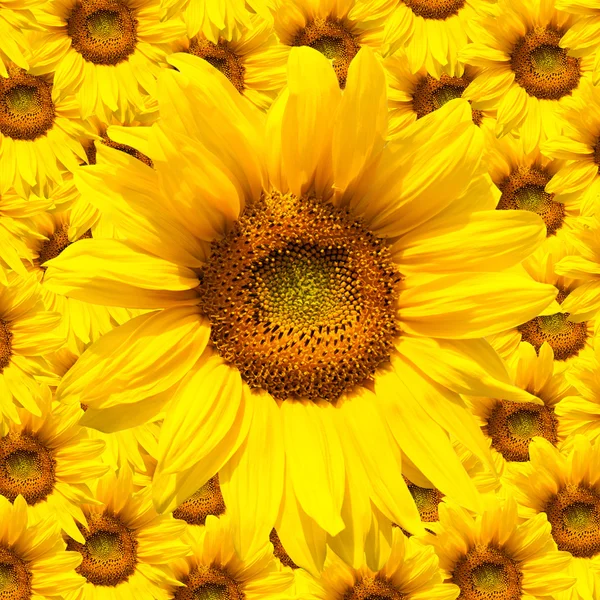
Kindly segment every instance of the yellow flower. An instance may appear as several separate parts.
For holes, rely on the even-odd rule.
[[[570,561],[569,553],[557,551],[550,532],[550,525],[543,515],[537,515],[523,522],[518,518],[516,502],[512,498],[504,502],[497,500],[489,505],[481,515],[474,516],[456,505],[444,503],[440,508],[440,523],[433,525],[436,534],[427,536],[426,542],[433,545],[440,560],[440,565],[446,580],[460,587],[460,600],[476,600],[492,598],[496,600],[512,600],[518,598],[557,598],[561,592],[572,587],[575,580],[564,571]],[[537,486],[539,477],[531,477],[530,485]]]
[[[22,497],[17,497],[13,505],[5,497],[0,497],[0,590],[5,597],[26,600],[34,598],[47,598],[51,600],[59,600],[81,588],[85,580],[73,571],[82,560],[74,553],[64,551],[64,545],[55,519],[51,516],[38,523],[31,522],[28,518],[27,504]]]
[[[43,4],[43,0],[1,0],[0,5],[0,76],[4,77],[8,76],[7,65],[13,63],[24,69],[28,68],[27,54],[30,48],[26,35],[27,30],[40,28],[35,19],[33,9]]]
[[[475,109],[497,109],[496,135],[503,136],[511,131],[523,137],[526,152],[531,152],[543,139],[560,134],[561,121],[557,117],[558,110],[568,97],[578,92],[581,81],[590,76],[592,65],[589,58],[570,57],[568,49],[561,48],[561,37],[577,22],[574,16],[555,9],[553,0],[499,0],[497,15],[489,15],[478,22],[480,31],[472,43],[459,52],[459,59],[467,64],[483,67],[463,95],[471,100]]]
[[[540,218],[524,211],[496,211],[482,155],[483,139],[467,102],[458,100],[419,120],[402,140],[386,145],[385,73],[370,49],[363,48],[351,65],[344,95],[327,59],[311,48],[294,48],[290,54],[289,85],[264,117],[207,63],[185,55],[172,60],[178,70],[165,70],[160,84],[166,95],[159,122],[150,130],[148,148],[155,170],[124,154],[98,147],[109,161],[80,169],[79,190],[115,218],[127,240],[87,240],[84,254],[74,244],[47,265],[46,282],[55,290],[90,302],[161,310],[137,317],[95,342],[63,379],[56,398],[88,404],[88,417],[123,428],[142,424],[165,407],[158,394],[176,389],[160,432],[158,464],[152,487],[159,510],[176,508],[217,472],[228,513],[237,525],[236,546],[243,556],[274,527],[294,562],[315,572],[323,565],[326,537],[355,531],[349,544],[361,546],[371,524],[371,505],[412,533],[423,530],[419,515],[400,473],[404,453],[442,493],[451,493],[470,507],[478,507],[478,493],[448,440],[448,431],[485,461],[490,459],[484,437],[458,394],[463,393],[529,400],[529,394],[512,386],[502,361],[481,337],[509,328],[538,314],[556,296],[556,288],[500,271],[522,261],[544,240]]]

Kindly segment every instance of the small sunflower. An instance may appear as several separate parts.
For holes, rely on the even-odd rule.
[[[177,19],[160,22],[159,0],[60,0],[45,4],[39,16],[46,30],[38,36],[36,59],[56,72],[54,78],[55,93],[61,98],[75,94],[80,104],[82,117],[86,119],[94,115],[106,123],[114,116],[122,122],[132,121],[139,112],[143,112],[156,95],[156,77],[161,68],[166,65],[166,57],[170,51],[170,44],[183,35],[183,24]]]
[[[484,460],[490,459],[485,439],[458,394],[486,395],[528,400],[530,395],[509,384],[505,366],[482,337],[530,319],[550,303],[558,291],[526,276],[499,273],[526,258],[545,238],[540,218],[524,211],[497,211],[485,167],[482,163],[483,135],[473,123],[469,103],[460,99],[419,120],[404,139],[385,145],[387,108],[384,71],[370,49],[364,47],[350,67],[344,95],[327,59],[311,48],[294,48],[290,54],[290,85],[269,110],[266,121],[204,61],[174,60],[178,70],[164,70],[161,85],[169,98],[149,136],[148,156],[154,161],[154,171],[123,153],[113,152],[114,162],[80,168],[78,188],[116,218],[127,240],[87,240],[84,255],[75,243],[50,263],[46,276],[55,290],[87,301],[160,310],[133,319],[94,343],[64,378],[56,397],[89,405],[88,412],[123,428],[143,423],[164,408],[154,395],[177,386],[160,432],[158,465],[153,484],[157,508],[168,511],[187,499],[217,471],[229,515],[238,523],[254,523],[256,531],[240,526],[236,544],[243,556],[274,527],[294,562],[316,573],[322,564],[327,536],[336,536],[351,522],[357,526],[351,544],[361,546],[371,522],[372,505],[413,534],[423,529],[419,515],[400,473],[404,453],[437,488],[476,508],[480,497],[451,446],[448,431]]]
[[[0,494],[12,502],[21,494],[28,505],[28,510],[34,520],[41,520],[50,514],[65,533],[83,541],[75,522],[86,522],[78,504],[90,500],[90,485],[109,469],[99,460],[104,448],[104,442],[90,439],[84,428],[78,425],[81,414],[79,407],[52,404],[52,395],[48,387],[44,385],[39,402],[40,416],[35,416],[24,409],[18,409],[20,423],[6,424],[0,434]]]
[[[173,45],[176,51],[186,52],[203,59],[211,64],[223,74],[238,91],[261,109],[267,109],[286,82],[286,67],[289,47],[280,43],[273,30],[273,24],[257,15],[250,15],[250,26],[236,28],[229,38],[220,35],[215,43],[201,34],[191,38],[186,38]]]
[[[577,97],[567,98],[563,104],[561,114],[564,123],[561,135],[549,139],[541,145],[542,152],[547,156],[560,160],[564,163],[545,188],[549,193],[553,193],[555,198],[566,205],[579,203],[583,214],[594,214],[600,202],[600,90],[585,81],[581,87],[581,92]]]
[[[50,516],[41,522],[33,523],[29,517],[26,501],[20,495],[12,504],[5,497],[0,497],[0,593],[5,599],[30,600],[42,598],[50,600],[62,600],[67,594],[74,593],[84,585],[84,579],[75,573],[75,569],[82,559],[73,552],[66,552],[55,519]]]
[[[137,598],[162,600],[166,598],[164,587],[178,584],[166,562],[185,556],[190,548],[180,538],[186,527],[184,522],[173,519],[170,515],[157,515],[152,506],[149,488],[134,493],[131,470],[125,465],[116,476],[111,470],[98,481],[93,504],[84,504],[82,508],[86,518],[87,526],[79,525],[80,535],[76,538],[69,537],[66,541],[67,550],[81,555],[82,561],[76,571],[85,578],[85,585],[77,591],[64,596],[65,600],[119,600],[123,598]]]
[[[516,502],[511,498],[504,502],[497,500],[491,502],[482,514],[474,516],[464,509],[452,504],[443,504],[440,508],[440,522],[434,525],[435,535],[430,535],[424,540],[435,548],[445,579],[460,588],[459,600],[518,600],[522,598],[553,598],[573,586],[575,580],[564,572],[570,561],[570,555],[566,552],[557,551],[550,532],[550,526],[543,515],[537,515],[523,522],[519,519]],[[537,477],[531,480],[534,486],[539,481]]]
[[[476,70],[471,67],[464,67],[455,61],[446,66],[443,73],[437,77],[433,76],[423,67],[415,73],[411,72],[407,58],[401,50],[383,60],[383,65],[385,69],[388,82],[388,102],[390,107],[388,133],[390,138],[402,133],[413,122],[440,108],[453,99],[460,98],[466,88],[475,76]],[[481,125],[487,118],[495,116],[489,111],[481,111],[472,109],[473,121],[476,125]]]
[[[555,544],[562,553],[571,557],[567,573],[577,578],[576,589],[582,599],[589,600],[596,598],[600,588],[600,469],[600,445],[592,443],[583,436],[576,436],[568,451],[561,452],[549,442],[541,438],[534,439],[530,446],[530,461],[521,472],[515,472],[512,476],[515,486],[515,494],[524,516],[534,515],[540,526],[550,529]],[[559,563],[553,563],[554,568],[559,567]]]
[[[33,286],[13,273],[6,273],[4,277],[8,280],[8,285],[0,284],[0,414],[17,423],[19,419],[15,402],[37,415],[41,413],[36,403],[40,397],[40,383],[57,384],[59,379],[48,359],[53,351],[58,350],[64,343],[57,330],[61,314],[46,310],[40,297]]]
[[[459,53],[459,59],[467,64],[483,67],[463,95],[471,100],[476,109],[497,109],[496,134],[502,136],[510,132],[518,133],[524,140],[525,150],[530,153],[543,139],[560,134],[561,121],[558,117],[558,111],[568,97],[578,92],[581,82],[591,76],[592,59],[571,57],[568,49],[561,47],[561,38],[576,22],[575,16],[554,9],[554,2],[547,0],[499,0],[497,13],[479,21],[480,34]]]
[[[385,27],[384,52],[390,54],[401,48],[406,52],[410,70],[415,73],[424,68],[435,78],[439,79],[448,66],[457,60],[459,51],[466,46],[469,40],[475,39],[481,35],[480,19],[485,16],[492,18],[495,13],[495,0],[400,0],[392,15],[387,19]]]
[[[182,539],[191,546],[191,554],[169,564],[177,581],[167,591],[169,599],[176,600],[215,599],[226,598],[232,600],[261,600],[266,598],[274,600],[292,600],[291,587],[293,583],[293,575],[291,571],[281,570],[273,555],[272,546],[266,540],[262,548],[246,560],[242,560],[235,552],[233,540],[234,536],[233,525],[226,515],[219,518],[211,515],[206,518],[205,527],[188,528]]]

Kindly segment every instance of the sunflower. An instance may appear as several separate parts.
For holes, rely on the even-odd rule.
[[[275,14],[275,30],[282,43],[292,47],[307,46],[316,49],[330,61],[335,71],[341,88],[345,87],[349,66],[361,47],[366,46],[378,51],[382,46],[385,20],[390,14],[396,4],[396,0],[351,0],[341,3],[331,0],[315,3],[308,0],[290,0],[281,4]]]
[[[391,54],[402,47],[406,53],[410,70],[415,73],[424,68],[435,78],[439,79],[446,68],[457,60],[458,52],[467,45],[469,40],[478,38],[483,33],[478,20],[485,16],[494,17],[496,0],[402,0],[386,22],[383,50],[387,54]]]
[[[35,61],[30,60],[30,70],[25,70],[11,63],[8,67],[8,77],[0,77],[0,160],[2,164],[0,171],[0,194],[12,187],[23,196],[32,191],[40,196],[48,193],[52,186],[62,182],[65,171],[72,171],[78,166],[78,157],[82,160],[85,156],[80,139],[88,135],[87,129],[79,119],[79,105],[72,99],[62,99],[57,96],[54,84],[54,75],[38,67],[34,74]]]
[[[427,536],[426,542],[433,546],[440,560],[440,566],[446,580],[460,587],[459,600],[517,600],[521,598],[556,598],[557,594],[572,587],[574,580],[562,570],[571,562],[568,552],[557,551],[550,532],[550,526],[543,515],[537,515],[523,522],[518,518],[516,502],[511,498],[504,502],[497,500],[489,505],[481,515],[474,516],[464,509],[450,503],[440,506],[440,523],[433,526],[436,534]],[[539,481],[537,477],[531,479],[532,485]]]
[[[64,598],[64,594],[73,593],[83,585],[84,581],[74,570],[82,560],[74,553],[66,551],[55,520],[50,516],[41,522],[35,523],[29,518],[26,501],[20,496],[12,503],[0,496],[0,592],[4,598],[10,599],[27,600],[34,598],[46,598],[50,600],[59,600]]]
[[[558,266],[565,260],[570,260],[575,248],[569,243],[556,238],[551,238],[546,241],[545,245],[523,262],[522,267],[537,281],[556,286],[558,293],[555,300],[535,317],[501,333],[492,336],[489,340],[503,358],[509,360],[524,342],[530,345],[539,353],[542,346],[545,342],[553,349],[556,373],[564,371],[591,354],[596,335],[597,323],[594,311],[582,316],[571,310],[571,295],[578,296],[587,283],[578,273],[562,273]]]
[[[86,522],[79,506],[80,502],[90,501],[89,485],[109,469],[99,460],[105,446],[103,442],[90,439],[85,430],[77,424],[82,412],[77,406],[52,405],[52,394],[48,386],[43,386],[38,404],[41,413],[38,417],[23,409],[18,409],[20,424],[12,423],[4,426],[0,438],[0,494],[13,502],[18,495],[23,496],[28,504],[28,510],[34,520],[41,520],[50,514],[65,532],[83,541],[75,522]]]
[[[600,445],[592,443],[583,436],[576,436],[569,450],[561,452],[545,439],[537,438],[530,444],[530,461],[521,472],[513,472],[516,498],[522,508],[523,515],[536,515],[532,518],[540,522],[540,527],[551,527],[551,534],[558,549],[572,558],[568,566],[568,573],[577,579],[576,588],[580,598],[591,600],[596,597],[600,589],[600,483],[599,475]],[[560,566],[555,562],[555,568]]]
[[[58,384],[58,377],[51,364],[48,360],[52,352],[61,347],[64,342],[56,328],[60,321],[60,314],[46,310],[35,288],[10,271],[2,276],[8,281],[8,285],[0,284],[0,411],[2,418],[7,418],[17,423],[19,419],[16,402],[36,415],[41,415],[37,403],[40,398],[40,383]]]
[[[401,50],[392,55],[386,58],[383,62],[388,82],[388,101],[390,109],[388,131],[390,138],[402,133],[408,125],[430,113],[456,98],[462,97],[462,93],[475,76],[476,70],[471,67],[464,67],[455,61],[450,62],[439,77],[431,75],[424,66],[415,73],[411,72],[406,56]],[[487,118],[495,116],[489,111],[481,111],[472,109],[473,121],[476,125],[481,125]]]
[[[588,82],[583,82],[579,96],[565,99],[561,112],[564,123],[561,135],[547,140],[541,146],[542,152],[549,157],[562,160],[563,164],[546,187],[547,191],[553,193],[555,198],[566,205],[580,203],[584,214],[593,214],[597,209],[600,197],[600,91]]]
[[[274,32],[272,22],[264,20],[258,15],[250,15],[250,26],[236,28],[230,36],[219,35],[217,41],[213,42],[201,34],[178,41],[174,46],[175,51],[187,52],[206,60],[222,73],[239,92],[261,109],[267,109],[286,82],[286,65],[290,47],[280,44]]]
[[[575,16],[555,10],[553,0],[499,0],[497,15],[490,15],[479,22],[480,33],[473,42],[459,52],[459,60],[482,69],[465,91],[464,96],[472,100],[475,108],[483,110],[492,108],[497,110],[496,134],[502,136],[512,131],[523,137],[526,152],[531,152],[543,139],[560,134],[561,121],[558,117],[558,111],[568,97],[577,93],[582,81],[591,76],[591,57],[577,58],[569,55],[569,50],[561,47],[561,38],[576,22]]]
[[[412,534],[422,530],[420,517],[401,475],[401,452],[441,491],[477,508],[479,495],[447,439],[449,431],[485,461],[490,459],[484,437],[458,393],[530,400],[529,394],[511,385],[503,363],[482,337],[529,320],[550,303],[557,289],[522,276],[497,272],[521,261],[545,239],[540,218],[524,211],[497,211],[481,156],[483,140],[467,102],[458,100],[419,120],[402,140],[386,145],[385,73],[370,49],[362,49],[350,68],[344,96],[327,59],[311,48],[294,48],[289,63],[289,87],[272,106],[266,120],[207,64],[187,56],[173,61],[178,70],[165,70],[160,83],[166,103],[148,139],[154,171],[121,152],[113,164],[84,167],[79,174],[79,189],[116,217],[128,240],[87,240],[84,253],[75,243],[47,265],[47,283],[58,292],[96,303],[162,309],[133,319],[94,343],[63,379],[56,398],[86,403],[99,421],[125,428],[140,424],[164,408],[155,394],[177,386],[160,432],[158,465],[153,484],[157,508],[172,510],[218,472],[228,514],[239,524],[236,545],[243,556],[274,527],[295,563],[316,572],[324,560],[325,540],[347,528],[351,544],[361,546],[371,524],[372,505]]]
[[[149,488],[134,493],[131,470],[125,465],[116,476],[111,470],[98,481],[94,503],[82,505],[88,526],[79,525],[79,538],[68,537],[66,541],[67,550],[81,555],[82,561],[76,571],[85,578],[85,585],[76,592],[64,595],[65,600],[94,600],[98,598],[117,600],[124,598],[166,599],[164,588],[168,585],[178,584],[166,562],[185,556],[190,547],[180,539],[186,527],[184,522],[173,519],[170,515],[159,515],[153,510]]]
[[[333,553],[329,551],[321,579],[316,583],[314,598],[320,600],[359,600],[373,598],[412,600],[431,598],[438,600],[455,600],[459,593],[458,587],[452,584],[444,583],[440,572],[438,560],[432,548],[406,537],[398,528],[392,531],[391,551],[378,570],[371,569],[365,562],[357,568],[349,567]]]
[[[160,22],[159,0],[59,0],[45,5],[38,15],[46,30],[38,36],[37,60],[55,71],[54,79],[55,93],[62,98],[75,94],[81,106],[82,117],[98,116],[106,124],[112,116],[123,122],[132,121],[139,112],[144,112],[156,93],[156,77],[162,67],[166,65],[166,57],[170,50],[170,44],[183,35],[183,25],[178,19]]]

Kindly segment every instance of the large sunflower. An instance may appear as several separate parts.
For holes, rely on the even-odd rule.
[[[18,497],[12,505],[5,497],[0,497],[0,593],[7,599],[29,600],[40,598],[52,600],[62,600],[66,594],[72,593],[81,588],[85,581],[74,570],[81,561],[77,554],[66,551],[54,517],[50,516],[41,522],[35,523],[28,518],[27,504],[22,497]]]
[[[561,38],[575,23],[576,17],[555,9],[553,0],[499,0],[497,15],[491,15],[480,21],[480,34],[459,53],[459,59],[467,64],[484,67],[465,91],[464,96],[472,100],[475,109],[497,109],[496,133],[501,136],[509,132],[519,133],[524,139],[527,153],[547,137],[560,134],[561,121],[557,117],[558,109],[570,95],[576,93],[582,80],[591,75],[591,57],[577,58],[569,55],[569,50],[560,46]]]
[[[298,48],[291,51],[288,89],[272,107],[266,119],[204,62],[185,56],[173,61],[179,71],[164,71],[161,118],[152,130],[149,151],[155,170],[120,152],[117,162],[80,169],[80,190],[118,218],[128,240],[82,240],[48,263],[45,281],[57,291],[91,302],[164,309],[133,319],[94,344],[63,379],[56,397],[88,404],[88,415],[124,428],[141,423],[163,408],[156,395],[178,383],[161,431],[154,487],[156,505],[163,511],[185,500],[218,471],[229,515],[239,524],[254,523],[256,535],[240,525],[235,543],[243,554],[275,526],[293,561],[316,572],[324,559],[326,533],[335,536],[351,523],[349,545],[362,545],[371,520],[371,500],[387,517],[414,533],[423,526],[400,472],[402,451],[437,488],[476,508],[478,493],[452,448],[446,432],[451,432],[484,460],[490,459],[483,436],[458,394],[487,395],[525,401],[531,396],[511,385],[503,363],[482,337],[530,319],[551,302],[557,289],[522,276],[497,272],[521,261],[544,240],[540,218],[524,211],[497,211],[481,158],[483,139],[466,100],[455,100],[418,122],[402,140],[385,146],[387,109],[384,71],[371,51],[364,48],[350,67],[344,96],[328,60],[313,49]]]
[[[96,114],[105,124],[114,116],[122,122],[132,121],[138,112],[143,112],[156,94],[156,76],[166,62],[166,56],[171,50],[170,44],[183,35],[183,24],[177,19],[160,22],[159,0],[60,0],[46,3],[38,16],[46,31],[38,35],[36,61],[55,70],[54,80],[55,92],[61,98],[76,94],[84,119]]]

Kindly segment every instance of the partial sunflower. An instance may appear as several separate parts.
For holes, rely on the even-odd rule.
[[[2,166],[0,173],[0,194],[12,187],[22,195],[28,195],[30,190],[39,195],[47,194],[54,185],[62,183],[66,171],[73,171],[85,156],[83,148],[79,140],[87,135],[87,129],[79,119],[79,106],[73,98],[63,99],[58,97],[54,84],[54,74],[50,73],[34,60],[30,60],[30,70],[25,70],[12,63],[8,65],[8,77],[0,77],[0,159]]]
[[[542,514],[523,521],[519,519],[516,502],[511,498],[503,502],[497,499],[489,504],[482,514],[474,516],[464,509],[453,504],[445,504],[440,507],[440,522],[434,525],[435,535],[429,535],[424,541],[435,548],[446,581],[460,587],[459,600],[519,600],[523,598],[556,598],[564,591],[572,587],[575,582],[564,570],[569,564],[571,557],[567,552],[558,552],[550,533],[550,526]],[[538,477],[531,477],[531,484],[536,485]]]
[[[482,27],[478,21],[484,17],[492,18],[496,13],[495,8],[496,0],[400,0],[392,15],[386,20],[383,50],[385,54],[392,54],[401,48],[406,52],[410,69],[414,74],[424,68],[435,78],[439,79],[448,66],[457,61],[459,51],[466,46],[469,40],[476,39],[482,34]]]
[[[35,287],[10,271],[2,276],[8,281],[8,285],[0,284],[0,417],[19,423],[17,405],[23,406],[35,415],[41,415],[37,404],[40,400],[40,383],[58,384],[59,378],[52,365],[48,360],[52,352],[58,350],[64,343],[57,329],[61,317],[59,313],[47,311]]]
[[[536,515],[532,518],[540,522],[540,527],[548,527],[559,550],[570,555],[571,561],[563,572],[577,578],[576,589],[581,599],[594,600],[600,591],[600,472],[600,445],[591,443],[586,437],[577,435],[568,450],[561,452],[549,442],[541,438],[534,439],[530,446],[530,461],[521,472],[515,472],[511,475],[515,485],[515,495],[524,516]],[[553,563],[554,568],[560,567],[557,563]]]
[[[566,98],[561,109],[561,115],[564,122],[562,134],[549,139],[540,146],[544,155],[561,160],[563,164],[546,187],[547,191],[554,194],[555,198],[568,206],[579,203],[583,214],[595,214],[600,204],[600,90],[587,81],[581,84],[581,93],[576,97]]]
[[[56,398],[88,404],[89,416],[123,429],[143,423],[165,406],[147,398],[178,385],[161,429],[154,493],[159,510],[175,509],[217,472],[228,512],[238,525],[236,544],[243,556],[274,527],[294,563],[317,572],[323,563],[327,534],[335,537],[347,526],[350,552],[362,545],[371,523],[372,505],[412,534],[423,530],[419,515],[401,475],[403,452],[437,488],[476,509],[479,495],[450,444],[449,431],[484,461],[491,459],[482,433],[458,394],[465,393],[528,401],[531,395],[511,385],[503,362],[482,337],[528,321],[553,300],[557,289],[502,270],[519,263],[546,239],[540,219],[524,211],[497,211],[482,155],[483,139],[466,101],[458,100],[419,120],[404,139],[385,145],[387,108],[384,71],[370,49],[363,49],[351,66],[344,94],[327,59],[311,48],[292,49],[289,67],[289,85],[264,118],[208,64],[185,55],[172,59],[178,70],[163,71],[160,120],[152,127],[147,148],[155,170],[122,153],[112,152],[113,162],[80,168],[78,184],[83,197],[91,197],[117,220],[128,240],[85,240],[86,248],[74,244],[47,265],[46,281],[54,290],[91,302],[160,309],[129,321],[90,347],[63,379]]]
[[[27,505],[23,497],[17,497],[14,503],[10,503],[6,498],[0,496],[0,593],[5,599],[28,600],[43,598],[53,600],[63,600],[65,594],[76,593],[84,584],[83,578],[76,574],[75,569],[82,560],[74,553],[66,551],[54,516],[49,516],[41,522],[33,522],[28,512]]]
[[[170,563],[176,583],[166,588],[168,598],[175,600],[215,599],[242,600],[261,600],[266,598],[274,600],[292,600],[291,587],[293,583],[293,575],[291,571],[281,570],[273,555],[271,544],[266,539],[260,549],[245,561],[236,554],[234,547],[234,524],[225,515],[220,518],[208,516],[204,527],[188,528],[182,539],[192,547],[190,555]]]
[[[574,246],[557,238],[551,238],[538,250],[523,262],[522,266],[534,280],[555,286],[558,292],[556,299],[535,317],[501,333],[490,337],[489,341],[505,360],[509,360],[514,357],[523,343],[530,344],[538,354],[545,342],[552,348],[556,372],[562,372],[578,361],[587,358],[592,352],[598,324],[594,311],[582,316],[571,310],[571,295],[578,297],[587,286],[585,279],[575,272],[565,273],[558,266],[566,260],[571,260],[571,256],[576,250]]]
[[[222,32],[215,43],[201,34],[194,37],[180,40],[174,45],[174,50],[188,53],[207,61],[222,73],[238,91],[261,109],[267,109],[286,82],[286,67],[289,47],[280,43],[273,30],[273,23],[262,18],[258,15],[250,15],[250,26],[236,28],[228,38]]]
[[[37,39],[39,49],[35,59],[55,70],[54,85],[57,96],[61,98],[75,94],[80,104],[83,119],[94,115],[108,123],[112,115],[121,121],[132,121],[139,112],[144,112],[156,94],[156,76],[166,64],[166,57],[171,51],[170,44],[183,35],[183,24],[177,19],[161,22],[159,0],[61,0],[45,4],[39,16],[45,30]]]
[[[433,76],[423,67],[415,73],[411,72],[407,58],[401,50],[383,60],[383,62],[388,82],[388,102],[390,108],[388,134],[390,138],[402,133],[413,122],[440,108],[453,99],[460,98],[466,88],[475,76],[476,70],[471,67],[464,67],[455,61],[446,66],[443,73],[438,77]],[[486,120],[494,116],[493,112],[472,109],[473,122],[479,126]]]
[[[556,10],[554,0],[499,0],[497,15],[491,15],[479,21],[480,34],[473,38],[473,42],[460,51],[459,59],[467,64],[483,67],[465,91],[464,96],[472,100],[475,109],[497,109],[496,135],[503,136],[512,131],[523,138],[526,152],[530,152],[543,140],[560,134],[559,110],[568,97],[577,93],[583,80],[591,76],[593,57],[577,58],[570,55],[569,50],[561,47],[561,38],[577,21],[576,16]]]
[[[20,495],[26,500],[30,515],[34,521],[44,520],[49,514],[63,531],[83,541],[75,522],[86,523],[79,505],[83,502],[90,501],[90,486],[109,469],[100,459],[105,446],[102,441],[91,439],[84,428],[78,425],[81,414],[79,407],[53,404],[51,390],[43,385],[39,402],[41,416],[35,416],[25,409],[18,409],[20,423],[5,424],[0,431],[0,494],[12,502]]]
[[[76,592],[64,595],[65,600],[119,600],[125,597],[162,600],[167,597],[164,590],[167,585],[178,585],[167,562],[185,556],[189,551],[189,546],[180,539],[186,524],[174,519],[169,515],[157,515],[152,506],[149,487],[134,494],[131,470],[124,465],[116,476],[111,470],[98,481],[93,504],[82,505],[88,526],[80,525],[78,538],[67,537],[66,542],[67,550],[81,555],[82,561],[75,571],[85,578],[85,585]]]
[[[366,46],[376,51],[380,50],[383,42],[384,24],[396,5],[398,0],[352,0],[342,3],[331,0],[315,3],[308,0],[291,0],[281,3],[275,14],[275,30],[282,43],[292,47],[307,46],[316,49],[331,62],[341,89],[345,87],[349,66],[361,47]]]

